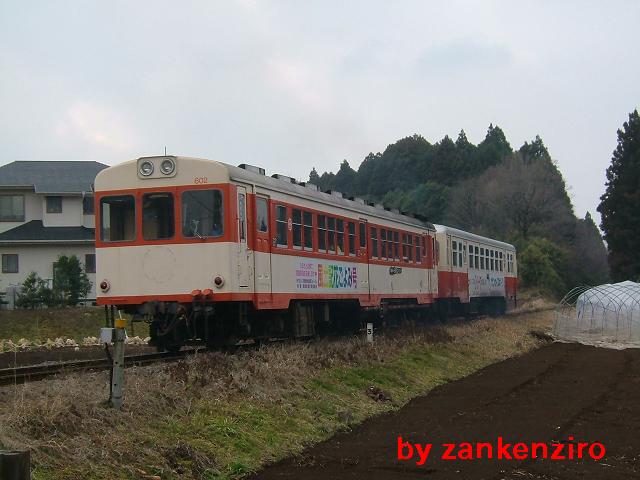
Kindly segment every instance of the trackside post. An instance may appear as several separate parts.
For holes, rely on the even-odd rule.
[[[124,373],[124,355],[126,334],[125,329],[126,321],[120,317],[115,322],[113,341],[114,345],[113,366],[112,387],[111,403],[114,409],[121,409],[123,401]]]
[[[367,323],[366,328],[366,340],[368,344],[373,344],[373,323]]]

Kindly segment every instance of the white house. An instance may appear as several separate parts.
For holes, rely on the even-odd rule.
[[[106,165],[92,161],[16,161],[0,167],[0,253],[2,261],[0,277],[0,292],[11,292],[14,286],[21,284],[32,270],[42,278],[51,281],[53,277],[53,266],[59,255],[76,255],[84,265],[93,287],[88,298],[95,298],[95,278],[94,209],[92,187],[95,177]],[[7,300],[11,304],[13,299],[9,293]]]

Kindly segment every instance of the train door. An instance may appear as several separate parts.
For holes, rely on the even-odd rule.
[[[254,286],[258,305],[263,304],[267,304],[271,302],[272,284],[271,259],[271,248],[272,244],[270,236],[269,197],[260,194],[256,194],[255,199],[255,214],[254,239]]]
[[[238,237],[237,250],[237,272],[238,286],[241,288],[248,288],[250,284],[250,274],[251,254],[247,242],[247,201],[246,188],[242,186],[237,186],[237,233]]]
[[[368,242],[369,231],[368,227],[368,223],[366,219],[360,219],[358,226],[359,240],[358,257],[366,261],[366,272],[365,270],[366,277],[361,282],[363,287],[358,289],[358,291],[367,295],[369,300],[371,292],[370,285],[370,270]]]

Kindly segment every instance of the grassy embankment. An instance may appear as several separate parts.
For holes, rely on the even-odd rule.
[[[119,413],[103,406],[108,393],[106,373],[76,374],[26,385],[0,388],[0,448],[32,447],[33,479],[196,478],[235,478],[285,456],[299,452],[307,445],[326,439],[339,430],[347,429],[373,415],[399,408],[409,400],[438,385],[462,377],[495,362],[536,348],[540,342],[528,332],[550,327],[552,311],[424,328],[376,338],[375,346],[363,345],[361,338],[274,345],[235,354],[206,353],[175,364],[153,366],[126,370],[126,408]]]
[[[0,310],[0,340],[10,340],[16,343],[21,339],[26,339],[33,343],[44,343],[47,339],[66,338],[72,339],[80,343],[85,337],[98,337],[100,328],[105,325],[104,309],[100,307],[73,308],[26,310]],[[148,334],[148,327],[146,323],[136,322],[134,334],[145,338]],[[131,336],[130,326],[127,331]]]

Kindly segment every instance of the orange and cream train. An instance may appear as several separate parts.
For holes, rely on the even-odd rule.
[[[517,276],[514,246],[429,222],[333,191],[321,192],[312,184],[297,183],[291,178],[281,175],[266,176],[263,169],[248,165],[233,166],[215,161],[188,157],[160,156],[139,158],[101,171],[95,179],[96,224],[97,302],[101,305],[111,305],[151,322],[151,339],[161,349],[175,350],[188,341],[199,340],[212,347],[232,343],[244,338],[262,339],[277,336],[311,336],[319,333],[357,329],[363,320],[397,319],[410,310],[424,314],[479,312],[499,313],[515,303]]]

